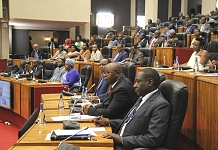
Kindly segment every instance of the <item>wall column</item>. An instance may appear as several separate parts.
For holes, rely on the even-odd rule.
[[[158,17],[158,0],[145,0],[145,23],[147,26],[147,20],[149,19],[156,20]]]
[[[216,6],[216,0],[202,0],[202,14],[206,15],[204,14],[208,14],[211,12],[209,11],[215,10]]]
[[[6,22],[4,23],[0,23],[0,57],[1,59],[5,59],[9,58],[9,32],[8,23]]]
[[[168,18],[171,17],[172,17],[172,0],[168,0]]]
[[[188,12],[188,0],[181,0],[181,12],[183,12],[183,15],[186,16]]]
[[[86,23],[85,25],[81,25],[80,28],[79,32],[80,30],[80,36],[81,34],[82,38],[88,38],[89,40],[90,34],[90,23]]]
[[[131,0],[130,11],[130,26],[136,26],[136,0]]]

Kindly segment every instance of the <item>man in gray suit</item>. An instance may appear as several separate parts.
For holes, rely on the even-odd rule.
[[[200,29],[200,31],[210,30],[211,29],[210,24],[206,23],[206,21],[204,17],[202,18],[201,18],[200,22],[201,20],[201,24],[198,25],[198,29]]]
[[[134,64],[142,66],[144,62],[144,57],[143,53],[142,53],[137,49],[137,45],[134,45],[130,47],[130,51],[129,58],[126,58],[126,61],[129,62],[133,62]]]
[[[146,68],[138,73],[136,76],[136,83],[134,84],[135,90],[140,97],[133,107],[132,107],[123,120],[107,120],[103,118],[98,118],[91,120],[98,126],[105,126],[109,125],[112,129],[113,133],[111,134],[106,134],[102,135],[103,138],[114,139],[114,150],[131,150],[135,148],[156,148],[160,147],[163,142],[165,136],[167,132],[169,122],[169,118],[171,109],[170,105],[167,100],[163,97],[161,93],[158,89],[160,81],[160,77],[156,70],[150,68]]]

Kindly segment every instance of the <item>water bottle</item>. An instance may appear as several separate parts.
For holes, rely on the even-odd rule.
[[[82,86],[82,90],[81,99],[85,98],[84,97],[85,90],[84,86]]]
[[[43,126],[46,122],[44,110],[43,103],[40,103],[40,110],[38,118],[38,124],[41,126]]]
[[[193,69],[194,72],[199,72],[198,57],[195,57],[195,61]]]
[[[63,93],[61,91],[60,95],[60,99],[58,105],[59,112],[60,111],[64,111],[64,104],[63,97]]]
[[[158,66],[158,62],[156,58],[156,56],[154,56],[154,66],[153,64],[154,68],[157,68]]]
[[[148,40],[147,39],[146,47],[149,48]]]
[[[179,66],[178,57],[177,55],[176,58],[174,65],[174,70],[179,70]]]
[[[33,77],[32,78],[33,82],[35,82],[35,73],[33,73]]]
[[[84,91],[84,99],[83,97],[84,100],[88,100],[88,91],[87,86]]]

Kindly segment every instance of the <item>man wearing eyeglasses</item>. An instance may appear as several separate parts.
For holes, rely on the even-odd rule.
[[[107,94],[104,99],[103,103],[99,104],[95,106],[87,105],[83,106],[83,113],[86,114],[94,116],[101,116],[112,119],[123,119],[129,110],[134,104],[137,98],[134,89],[129,82],[125,79],[124,78],[122,72],[122,66],[118,63],[111,63],[107,65],[106,64],[103,74],[105,82],[110,85],[107,91]]]

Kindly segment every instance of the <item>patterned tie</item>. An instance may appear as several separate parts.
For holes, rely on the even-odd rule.
[[[112,86],[111,85],[108,89],[108,93],[109,95],[112,89]]]
[[[158,39],[154,38],[151,43],[150,46],[150,48],[154,46],[154,44],[157,40]]]
[[[118,58],[119,54],[118,52],[114,59],[115,62],[117,58]]]
[[[38,58],[38,54],[36,50],[34,56],[36,58]]]

